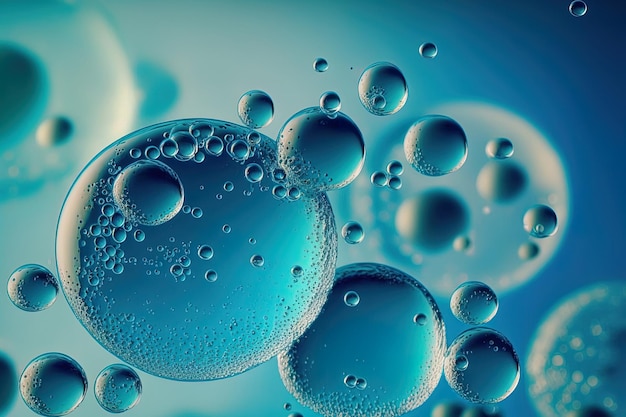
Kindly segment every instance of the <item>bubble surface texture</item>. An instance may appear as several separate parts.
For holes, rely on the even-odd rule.
[[[266,92],[258,90],[252,90],[243,94],[238,101],[238,114],[241,121],[247,126],[254,129],[262,128],[269,125],[272,121],[274,117],[274,105],[272,99]]]
[[[498,300],[494,291],[484,283],[475,281],[469,281],[460,285],[453,293],[450,300],[450,306],[452,311],[456,318],[465,323],[475,325],[487,323],[496,315],[498,308]]]
[[[10,299],[14,305],[25,311],[34,312],[44,310],[48,308],[55,302],[58,292],[59,286],[57,280],[48,269],[40,265],[32,264],[28,264],[20,267],[13,271],[8,280],[7,290]]]
[[[375,115],[382,116],[395,114],[403,107],[407,100],[408,96],[408,86],[404,76],[398,67],[388,62],[376,62],[365,69],[359,79],[358,86],[359,99],[367,111]]]
[[[108,366],[101,371],[96,378],[94,388],[94,392],[96,399],[102,408],[107,411],[113,413],[120,413],[128,410],[137,405],[141,397],[142,389],[142,384],[140,379],[136,372],[125,364],[114,364]]]

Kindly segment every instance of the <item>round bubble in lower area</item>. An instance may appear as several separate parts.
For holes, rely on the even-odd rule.
[[[274,117],[274,106],[273,101],[269,95],[266,92],[258,90],[252,90],[243,94],[238,101],[238,114],[241,121],[247,126],[253,129],[256,129],[264,127],[270,124]]]
[[[214,119],[191,119],[166,122],[144,128],[113,143],[91,161],[78,177],[66,197],[57,228],[57,266],[63,291],[76,317],[99,343],[110,352],[134,367],[157,376],[180,380],[207,380],[227,377],[244,371],[273,357],[302,333],[319,312],[332,283],[336,260],[337,234],[333,213],[325,193],[301,193],[297,199],[276,199],[271,190],[282,183],[274,180],[280,170],[275,141],[242,126]],[[166,172],[165,181],[170,184],[174,172],[183,190],[184,206],[165,222],[146,222],[134,212],[138,209],[116,197],[116,186],[136,163],[151,164],[155,162]],[[153,161],[147,154],[148,148],[161,145],[181,132],[191,132],[197,143],[197,154],[192,158],[179,158],[175,147],[169,157],[160,152]],[[257,182],[250,182],[246,175],[246,167],[256,163],[266,174]],[[207,146],[216,140],[223,143],[223,151],[217,154]],[[291,270],[295,264],[304,272],[295,279]],[[150,209],[148,219],[165,219]],[[253,265],[248,260],[257,255],[264,260]],[[144,178],[151,187],[155,178]]]
[[[350,221],[345,223],[341,230],[342,236],[347,243],[352,244],[357,244],[362,242],[365,236],[365,233],[362,226],[358,222]]]
[[[584,1],[580,0],[575,0],[570,3],[569,8],[570,14],[575,17],[580,17],[584,16],[587,12],[588,8],[587,4]]]
[[[367,67],[361,75],[358,84],[358,92],[360,101],[367,111],[375,115],[383,116],[397,113],[404,105],[408,97],[408,86],[404,76],[398,67],[388,62],[377,62]]]
[[[45,416],[63,416],[73,411],[81,404],[87,391],[88,383],[85,373],[80,365],[73,359],[66,355],[59,353],[47,353],[34,358],[26,367],[20,376],[19,388],[22,397],[27,406],[36,413]]]
[[[62,116],[58,116],[47,119],[40,124],[36,132],[36,138],[38,145],[46,147],[59,145],[69,140],[73,132],[73,123],[67,118]]]
[[[474,407],[469,407],[464,410],[459,417],[503,417],[503,413],[497,410],[478,406],[472,406]]]
[[[404,138],[404,151],[406,159],[419,173],[430,176],[439,176],[449,174],[458,170],[466,160],[468,147],[466,135],[460,124],[450,117],[441,115],[428,115],[420,118],[409,127]]]
[[[8,280],[7,288],[9,297],[14,305],[25,311],[34,312],[44,310],[48,308],[55,302],[58,292],[59,286],[57,280],[51,272],[46,268],[40,265],[34,264],[26,264],[13,271]]]
[[[558,230],[557,216],[553,209],[545,205],[534,205],[526,211],[523,217],[523,223],[524,229],[532,236],[536,238],[543,238],[553,236]]]
[[[371,263],[345,265],[337,270],[334,286],[321,313],[304,334],[279,356],[279,373],[287,389],[300,403],[325,416],[347,415],[357,417],[378,415],[398,416],[417,408],[430,396],[440,379],[445,347],[445,329],[438,307],[428,291],[415,278],[388,266]],[[353,306],[347,305],[344,298],[351,291],[358,293],[360,302]],[[422,325],[417,325],[414,320],[417,313],[426,316]]]
[[[17,372],[13,361],[9,356],[2,352],[0,352],[0,415],[2,415],[12,407],[17,393],[18,381]]]
[[[500,402],[509,396],[517,386],[520,376],[520,368],[518,356],[508,339],[498,332],[492,329],[480,327],[467,330],[456,337],[447,350],[444,365],[444,373],[449,385],[461,396],[470,402],[487,404]],[[463,366],[458,365],[463,362]]]
[[[624,359],[624,347],[626,343],[626,285],[621,281],[595,284],[578,290],[559,301],[543,320],[532,340],[526,366],[529,395],[541,417],[561,417],[587,408],[596,407],[615,417],[624,414],[626,385],[626,363]]]
[[[317,57],[313,62],[313,67],[316,72],[323,72],[327,71],[329,66],[328,62],[325,58]]]
[[[94,386],[94,392],[96,399],[102,408],[111,413],[120,413],[128,410],[137,405],[140,400],[142,392],[142,384],[140,378],[134,370],[126,365],[120,364],[114,364],[108,366],[101,371],[96,378]]]
[[[429,42],[425,42],[420,45],[419,50],[420,55],[425,58],[432,58],[436,57],[438,53],[438,49],[436,45],[433,43]]]
[[[450,402],[445,402],[439,404],[433,408],[431,412],[430,417],[460,417],[463,412],[465,408],[462,404]]]
[[[481,282],[475,281],[469,281],[462,284],[455,290],[450,299],[450,308],[457,319],[464,323],[475,325],[487,323],[495,316],[498,310],[498,300],[494,291],[487,285]]]
[[[312,190],[330,190],[344,187],[353,181],[358,175],[363,167],[365,156],[365,146],[363,137],[358,127],[348,116],[341,112],[337,112],[335,116],[330,118],[318,107],[311,107],[302,110],[289,118],[278,133],[278,145],[279,163],[287,174],[287,179],[302,188]]]
[[[509,139],[505,138],[498,138],[489,141],[486,146],[485,151],[487,155],[491,158],[498,159],[506,159],[511,157],[514,152],[514,148],[512,143]]]

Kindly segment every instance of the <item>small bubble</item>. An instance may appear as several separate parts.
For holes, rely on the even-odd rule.
[[[217,272],[213,270],[207,270],[205,273],[205,280],[209,282],[215,282],[217,279]]]
[[[419,326],[423,326],[426,322],[427,321],[427,317],[426,315],[422,313],[419,313],[415,315],[413,319],[414,323],[418,324]]]
[[[405,78],[399,68],[392,64],[387,62],[377,62],[367,67],[360,77],[358,85],[359,98],[363,106],[372,114],[381,116],[394,114],[400,110],[404,105],[408,97],[408,86]]]
[[[142,153],[140,149],[136,148],[132,148],[129,152],[130,156],[134,159],[140,158]]]
[[[248,242],[252,245],[256,244],[256,239],[252,237],[250,238],[249,238]]]
[[[280,199],[284,198],[287,194],[287,190],[284,186],[280,185],[277,185],[272,188],[272,193],[275,198]]]
[[[335,92],[331,91],[327,91],[322,94],[320,98],[320,107],[328,116],[332,117],[336,116],[336,113],[340,111],[341,107],[341,101],[339,95]]]
[[[240,98],[238,104],[238,114],[241,121],[247,126],[254,129],[262,128],[270,124],[274,117],[274,105],[270,96],[263,91],[257,90],[252,90],[243,94]]]
[[[255,254],[250,258],[250,262],[252,266],[257,267],[263,267],[264,265],[264,259],[261,255]]]
[[[326,59],[319,57],[313,61],[313,67],[316,72],[324,72],[328,70],[329,65]]]
[[[350,221],[345,223],[341,230],[342,236],[347,243],[352,244],[357,244],[363,241],[365,234],[362,226],[358,222]]]
[[[433,43],[429,42],[425,42],[420,45],[419,50],[420,55],[425,58],[432,58],[436,57],[438,53],[438,49],[436,45]]]
[[[250,148],[247,142],[242,140],[238,139],[233,141],[229,145],[229,152],[235,160],[244,161],[249,158],[250,154]]]
[[[399,190],[402,186],[402,181],[400,177],[399,176],[391,175],[388,180],[388,187],[394,190]]]
[[[387,185],[388,183],[388,178],[386,173],[380,171],[376,171],[371,175],[370,180],[372,184],[379,187],[383,187]]]
[[[468,368],[469,362],[466,356],[462,355],[460,355],[456,357],[455,362],[455,368],[459,371],[464,371]]]
[[[519,246],[518,251],[518,256],[520,259],[525,261],[533,259],[540,254],[540,248],[536,243],[532,242],[525,242]]]
[[[151,145],[145,148],[145,154],[148,159],[155,160],[159,158],[160,154],[160,149],[153,145]]]
[[[545,205],[535,205],[527,210],[523,217],[523,221],[524,229],[532,236],[538,238],[543,238],[552,236],[558,231],[557,217],[555,212],[549,207]]]
[[[493,159],[506,159],[511,157],[514,152],[514,148],[513,144],[509,139],[505,138],[496,138],[498,139],[493,139],[488,142],[485,149],[487,156]]]
[[[255,163],[251,163],[246,166],[244,173],[247,180],[252,183],[256,183],[262,180],[264,173],[262,168],[259,164]]]
[[[355,388],[356,386],[357,379],[355,376],[351,375],[347,375],[344,379],[344,384],[349,388]]]
[[[396,160],[393,160],[388,163],[386,170],[389,175],[393,175],[397,176],[402,175],[403,171],[403,166],[401,162]]]
[[[198,140],[202,140],[203,141],[207,139],[214,134],[214,129],[212,125],[206,122],[196,122],[189,126],[189,132],[192,136]]]
[[[211,154],[215,156],[220,156],[222,153],[224,149],[224,144],[221,138],[220,138],[216,136],[211,136],[206,140],[205,145],[205,149]]]
[[[13,271],[9,277],[7,288],[9,297],[14,305],[25,311],[34,312],[44,310],[48,308],[55,302],[58,292],[58,284],[56,279],[48,269],[40,265],[32,264],[26,264]]]
[[[355,385],[357,389],[362,390],[363,390],[367,387],[367,383],[366,379],[362,378],[357,378]]]
[[[222,231],[227,234],[229,234],[231,231],[232,230],[230,225],[226,224],[224,224],[222,228]]]
[[[198,218],[202,217],[203,213],[203,211],[202,209],[198,207],[194,207],[191,211],[191,213],[192,217],[197,218]]]
[[[358,293],[354,291],[347,291],[344,296],[344,302],[347,306],[352,307],[354,307],[358,305],[360,301],[360,297]]]
[[[231,192],[234,188],[234,184],[230,181],[226,181],[223,186],[223,189],[228,192]]]
[[[584,1],[580,0],[575,0],[571,2],[569,6],[569,10],[572,16],[576,17],[580,17],[584,16],[587,12],[588,8],[586,3]]]
[[[213,257],[214,253],[214,252],[211,246],[205,245],[201,245],[198,249],[198,255],[201,259],[205,260],[209,260]]]
[[[113,413],[120,413],[128,410],[132,408],[139,402],[142,392],[142,384],[140,379],[136,372],[126,365],[122,364],[115,364],[106,367],[99,373],[95,381],[94,391],[96,399],[102,408],[107,411]]]
[[[459,236],[453,240],[453,248],[458,252],[463,252],[468,250],[471,246],[471,241],[469,237],[465,236]]]
[[[68,118],[61,116],[49,118],[42,122],[38,127],[35,133],[35,136],[38,144],[43,147],[49,147],[63,144],[69,140],[73,133],[74,129],[72,122]]]
[[[297,265],[296,265],[291,268],[291,272],[292,276],[297,278],[298,277],[302,276],[303,272],[303,268],[301,266]]]
[[[178,152],[178,144],[173,140],[169,138],[165,139],[161,142],[160,147],[161,154],[167,158],[170,158],[175,157]]]

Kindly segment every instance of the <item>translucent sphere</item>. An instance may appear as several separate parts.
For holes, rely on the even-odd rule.
[[[354,180],[360,172],[364,163],[365,155],[365,146],[362,134],[354,122],[345,114],[338,112],[334,118],[330,118],[318,107],[311,107],[303,110],[290,117],[278,133],[278,145],[279,163],[287,174],[287,178],[296,185],[305,189],[320,190],[329,190],[344,187]]]
[[[391,160],[387,165],[386,170],[389,175],[393,175],[397,176],[401,175],[404,171],[404,169],[402,163],[396,160]]]
[[[560,300],[542,321],[531,342],[526,368],[529,394],[539,414],[544,417],[579,416],[588,416],[581,411],[599,407],[606,415],[613,417],[624,415],[626,384],[626,363],[624,359],[624,347],[626,343],[626,284],[621,282],[595,284],[581,289]]]
[[[565,417],[613,417],[613,415],[604,408],[599,406],[589,406],[581,409],[569,412]]]
[[[553,209],[545,205],[535,205],[527,210],[523,217],[523,221],[524,229],[532,236],[538,238],[543,238],[552,236],[558,231],[557,216]]]
[[[0,415],[4,415],[4,413],[10,409],[13,404],[17,391],[18,384],[17,373],[13,361],[4,353],[0,351]]]
[[[20,267],[13,271],[9,278],[7,287],[9,297],[14,305],[25,311],[34,312],[44,310],[48,308],[55,302],[58,292],[58,284],[56,279],[48,269],[40,265],[32,264],[28,264]]]
[[[433,58],[437,56],[438,51],[437,46],[433,43],[429,42],[425,42],[420,45],[419,50],[420,55],[425,58]]]
[[[498,138],[489,141],[486,146],[485,151],[487,155],[491,158],[498,159],[506,159],[511,157],[514,152],[514,148],[512,143],[509,139],[505,138]]]
[[[324,72],[328,70],[329,65],[326,59],[319,57],[313,61],[313,67],[316,72]]]
[[[357,244],[363,241],[365,234],[363,228],[360,223],[352,221],[348,221],[350,222],[345,223],[341,230],[341,234],[345,241],[350,244]]]
[[[524,168],[518,164],[512,161],[501,161],[493,160],[484,165],[481,169],[477,177],[476,186],[479,193],[483,198],[490,202],[501,203],[509,203],[514,201],[528,188],[528,179],[527,174]]]
[[[414,278],[396,269],[379,264],[361,263],[338,268],[334,285],[322,312],[302,336],[285,352],[280,354],[278,359],[281,378],[287,389],[300,403],[325,416],[349,415],[354,417],[387,416],[398,416],[418,407],[430,396],[440,379],[445,345],[445,329],[437,305],[426,289]],[[343,298],[350,291],[358,292],[360,300],[357,306],[348,306]],[[425,314],[426,319],[423,325],[415,325],[414,316],[419,313]]]
[[[569,6],[569,10],[572,16],[577,17],[581,17],[585,15],[588,9],[587,5],[584,1],[580,0],[575,0],[571,2]]]
[[[125,364],[114,364],[106,367],[99,373],[95,381],[94,390],[96,399],[102,408],[111,413],[120,413],[128,410],[134,407],[140,401],[142,390],[142,384],[140,379],[136,372]]]
[[[83,400],[87,391],[88,383],[86,376],[81,366],[73,359],[61,353],[45,353],[35,358],[26,366],[20,378],[19,387],[22,398],[28,407],[36,413],[45,416],[63,416],[75,410]]]
[[[521,260],[530,260],[535,258],[539,255],[540,251],[539,247],[536,243],[532,242],[526,242],[521,244],[518,250],[518,255]]]
[[[241,121],[247,126],[253,129],[256,129],[264,127],[270,124],[274,117],[274,105],[270,96],[263,91],[257,90],[252,90],[243,94],[238,101],[238,114]]]
[[[388,185],[388,175],[384,172],[379,171],[376,171],[370,176],[370,180],[372,184],[378,187],[383,187],[387,185]]]
[[[447,116],[435,115],[429,115],[420,118],[407,130],[404,140],[404,152],[407,160],[419,173],[430,176],[441,176],[457,171],[464,163],[467,157],[467,141],[465,133],[460,125],[455,121]]]
[[[367,67],[360,77],[358,85],[359,98],[363,106],[372,114],[381,116],[395,114],[404,106],[408,97],[408,86],[405,78],[399,68],[392,64],[387,62],[377,62]]]
[[[508,397],[514,390],[519,382],[520,374],[519,359],[512,345],[502,334],[489,328],[477,327],[468,330],[462,333],[452,342],[447,351],[444,364],[444,373],[449,385],[462,397],[469,401],[476,403],[497,403]]]
[[[498,308],[498,301],[495,292],[488,286],[481,282],[473,281],[469,281],[460,285],[454,292],[450,300],[450,308],[457,319],[467,324],[475,325],[487,323],[496,315]]]
[[[320,107],[328,116],[333,117],[335,116],[337,112],[341,109],[341,101],[339,96],[336,92],[328,91],[321,95],[320,100]]]
[[[47,119],[40,124],[36,132],[36,138],[38,145],[46,147],[59,145],[69,140],[73,132],[73,123],[66,117],[59,116]]]
[[[276,143],[264,135],[249,141],[250,129],[218,120],[202,119],[165,122],[139,130],[113,143],[92,160],[78,177],[66,197],[57,228],[57,265],[63,290],[74,314],[95,339],[110,352],[134,367],[161,377],[182,380],[207,380],[227,377],[244,371],[274,356],[302,333],[319,312],[332,283],[336,259],[337,237],[332,209],[324,193],[303,194],[291,199],[276,199],[271,190],[279,184],[272,175],[264,175],[259,182],[250,182],[245,168],[256,163],[266,174],[278,171]],[[156,161],[169,182],[174,171],[184,191],[184,207],[166,222],[144,226],[135,215],[127,216],[134,205],[118,205],[114,190],[124,174],[139,162],[150,165]],[[199,151],[205,158],[180,159],[159,154],[153,162],[147,155],[147,149],[175,132],[184,131],[199,122],[212,125],[197,137]],[[290,269],[294,264],[303,267],[302,278],[294,282]],[[207,145],[218,140],[224,144],[223,152],[217,154]],[[248,260],[254,255],[262,256],[263,266],[253,265]],[[136,160],[131,154],[131,149],[139,149],[143,156]],[[141,239],[131,238],[139,230]],[[223,188],[229,183],[230,193]],[[249,243],[252,235],[256,244]]]

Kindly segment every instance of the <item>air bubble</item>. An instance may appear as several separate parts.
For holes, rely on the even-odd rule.
[[[211,246],[205,245],[201,245],[198,249],[198,255],[201,259],[205,260],[209,260],[213,257],[214,253],[213,249]]]
[[[257,90],[252,90],[243,94],[240,98],[238,104],[238,114],[241,121],[247,126],[254,129],[258,129],[266,126],[270,124],[274,117],[274,105],[270,96],[263,91]]]
[[[511,157],[514,152],[514,148],[512,143],[509,139],[505,138],[498,138],[489,141],[486,146],[485,151],[487,155],[491,158],[496,159],[506,159]]]
[[[557,217],[555,212],[549,207],[545,205],[535,205],[527,210],[523,217],[523,221],[524,229],[532,236],[538,238],[543,238],[552,236],[558,231]]]
[[[349,291],[345,293],[344,298],[344,302],[347,306],[352,307],[354,307],[358,305],[360,301],[360,297],[358,293],[354,291]]]
[[[26,264],[13,271],[9,277],[7,289],[9,297],[14,305],[25,311],[35,312],[44,310],[48,308],[55,302],[58,292],[59,287],[56,279],[48,269],[40,265],[32,264]]]
[[[438,49],[436,45],[433,43],[429,42],[425,42],[420,45],[419,50],[420,55],[425,58],[432,58],[436,57],[438,53]]]
[[[359,80],[358,87],[359,98],[363,106],[372,114],[381,116],[394,114],[400,110],[404,105],[408,97],[408,88],[406,80],[399,68],[392,64],[387,62],[377,62],[367,67],[362,74]]]
[[[37,142],[40,146],[48,147],[61,145],[68,141],[72,135],[74,130],[73,124],[68,118],[61,116],[49,118],[42,122],[37,129],[35,134]]]
[[[324,72],[328,70],[329,65],[326,59],[319,57],[313,61],[313,67],[316,72]]]
[[[487,323],[495,316],[498,310],[498,300],[494,291],[487,285],[481,282],[475,281],[469,281],[460,285],[453,293],[450,300],[450,308],[457,319],[464,323],[474,325]]]
[[[320,107],[327,116],[331,117],[335,117],[337,113],[341,108],[341,101],[339,95],[335,92],[331,91],[327,91],[321,95],[320,100]]]
[[[587,12],[588,8],[587,4],[584,1],[580,0],[575,0],[570,3],[569,8],[570,14],[575,17],[580,17],[584,16]]]
[[[354,221],[350,221],[345,223],[341,230],[342,236],[347,243],[352,244],[357,244],[363,241],[365,234],[363,228],[360,223]]]
[[[111,413],[119,413],[124,412],[134,407],[139,402],[142,392],[142,384],[140,379],[136,372],[126,365],[120,364],[116,364],[108,366],[101,371],[96,378],[94,388],[94,392],[96,399],[102,408]]]

